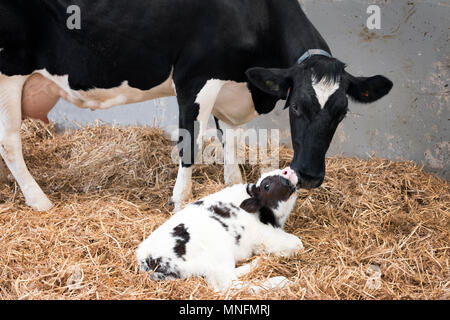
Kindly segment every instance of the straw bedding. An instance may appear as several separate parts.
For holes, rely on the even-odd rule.
[[[172,146],[160,130],[145,128],[118,128],[96,126],[70,133],[56,134],[53,126],[44,126],[38,122],[26,121],[23,127],[24,155],[31,172],[56,206],[47,213],[36,213],[27,207],[17,185],[10,179],[0,185],[0,299],[308,299],[450,299],[450,187],[448,182],[432,176],[411,162],[392,162],[378,159],[362,160],[335,157],[327,160],[327,178],[323,186],[317,190],[301,192],[296,209],[287,224],[286,230],[297,235],[304,241],[305,250],[292,258],[262,257],[263,263],[243,280],[261,281],[274,276],[284,276],[293,282],[288,288],[255,294],[243,290],[223,295],[215,294],[202,279],[155,282],[136,270],[135,249],[147,235],[170,217],[168,202],[176,177],[177,167],[170,159]],[[223,188],[223,170],[221,165],[197,166],[194,172],[194,198],[199,198]],[[255,181],[260,171],[260,167],[242,166],[248,181]],[[292,150],[282,149],[280,153],[281,165],[287,165],[292,157]]]

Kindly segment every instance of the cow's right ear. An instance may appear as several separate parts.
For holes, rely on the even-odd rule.
[[[267,93],[277,97],[281,99],[286,99],[287,96],[292,85],[292,81],[289,75],[289,69],[277,69],[255,68],[250,68],[246,73],[248,80],[259,89]]]

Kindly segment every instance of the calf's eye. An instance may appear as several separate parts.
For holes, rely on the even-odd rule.
[[[264,189],[265,191],[269,191],[270,190],[270,186],[271,185],[268,184],[264,185]]]

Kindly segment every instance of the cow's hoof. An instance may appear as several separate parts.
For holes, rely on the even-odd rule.
[[[168,204],[169,210],[172,210],[172,212],[175,206],[175,202],[172,200],[174,199],[170,199],[167,204]]]
[[[39,201],[28,202],[27,200],[27,205],[31,207],[34,210],[38,212],[42,212],[47,211],[53,208],[54,206],[52,202],[46,197],[41,199],[37,200]]]
[[[175,213],[181,210],[181,206],[182,208],[181,202],[173,199],[170,199],[168,202],[169,209],[171,209],[173,213]]]
[[[181,202],[173,202],[172,209],[173,209],[173,213],[176,213],[182,210],[182,206]]]

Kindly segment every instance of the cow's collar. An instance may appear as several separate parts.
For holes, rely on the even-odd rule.
[[[311,57],[315,55],[322,55],[328,57],[328,58],[332,58],[332,55],[326,51],[321,49],[311,49],[307,51],[298,59],[297,64],[301,64],[305,61]],[[284,108],[285,109],[286,109],[290,106],[288,106],[289,95],[290,97],[291,87],[290,89],[289,87],[288,92],[286,99],[286,104]]]
[[[306,52],[298,59],[297,63],[300,64],[301,64],[306,60],[312,56],[317,55],[322,55],[327,57],[332,58],[332,55],[326,51],[321,49],[311,49]]]

